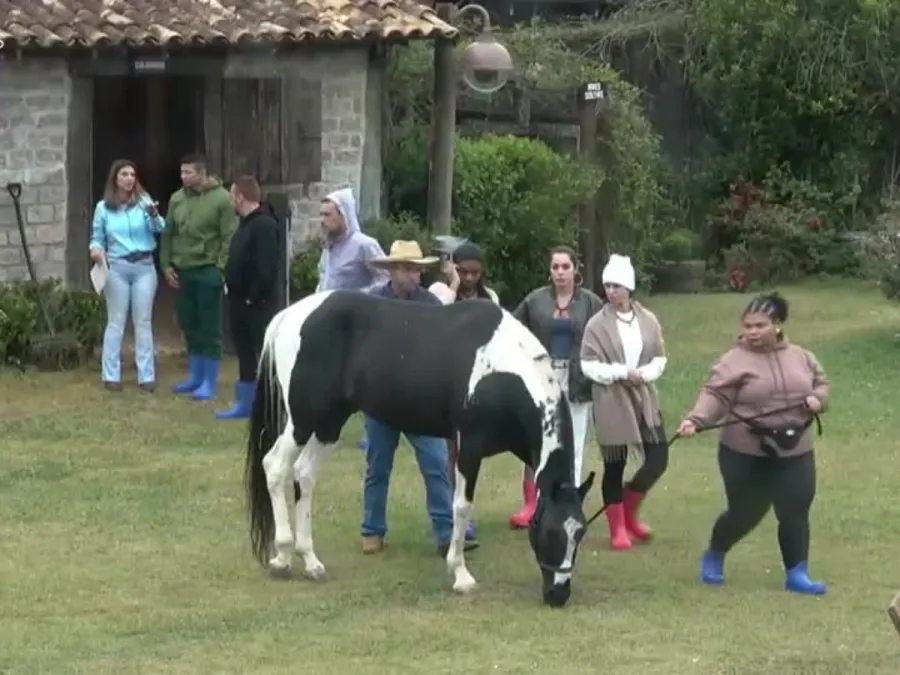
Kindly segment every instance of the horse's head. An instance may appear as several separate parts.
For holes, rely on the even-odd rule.
[[[587,529],[586,519],[583,509],[583,502],[594,481],[595,475],[592,471],[585,482],[578,488],[570,481],[554,482],[548,491],[540,490],[534,516],[531,522],[529,532],[530,542],[542,575],[542,591],[544,603],[554,607],[562,607],[568,602],[571,592],[571,583],[579,545]]]

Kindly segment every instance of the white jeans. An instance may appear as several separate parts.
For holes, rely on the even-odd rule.
[[[591,414],[592,402],[574,403],[570,401],[570,411],[573,430],[574,448],[574,473],[576,485],[581,485],[584,448]],[[552,363],[554,371],[565,394],[568,395],[569,385],[569,361],[553,359]]]

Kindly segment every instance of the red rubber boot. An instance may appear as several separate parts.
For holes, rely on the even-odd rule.
[[[509,522],[512,529],[527,529],[535,511],[536,505],[536,487],[534,481],[525,479],[522,484],[524,503],[522,509],[517,513],[510,517]]]
[[[638,512],[641,504],[646,495],[642,493],[638,493],[626,488],[624,492],[624,499],[623,504],[624,510],[625,526],[630,536],[635,539],[646,542],[652,537],[652,529],[638,518]]]
[[[606,510],[606,516],[609,528],[611,547],[615,550],[624,551],[632,548],[632,542],[625,525],[625,519],[623,503],[609,504]]]

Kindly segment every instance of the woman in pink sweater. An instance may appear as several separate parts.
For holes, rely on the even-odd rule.
[[[788,316],[788,303],[777,293],[754,298],[743,313],[741,334],[737,344],[717,361],[695,404],[679,428],[680,436],[689,436],[711,425],[726,422],[720,431],[718,460],[728,506],[713,526],[709,547],[701,560],[701,580],[714,586],[724,583],[724,556],[756,526],[773,506],[778,522],[778,538],[786,574],[785,590],[820,596],[827,591],[824,582],[810,580],[807,569],[809,549],[809,514],[817,485],[811,426],[815,415],[828,407],[829,383],[814,354],[787,341],[781,329]]]

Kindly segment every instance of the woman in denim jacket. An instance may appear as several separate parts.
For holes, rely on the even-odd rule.
[[[134,328],[135,354],[138,384],[143,391],[152,392],[156,387],[154,339],[152,329],[152,317],[158,278],[153,256],[157,246],[156,236],[165,229],[165,221],[158,213],[157,205],[138,182],[135,163],[121,159],[113,162],[108,175],[103,197],[97,204],[94,213],[90,246],[90,257],[95,263],[107,259],[109,272],[104,289],[108,317],[102,347],[102,379],[107,390],[121,391],[121,349],[127,318],[130,311]]]

